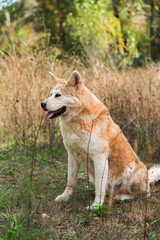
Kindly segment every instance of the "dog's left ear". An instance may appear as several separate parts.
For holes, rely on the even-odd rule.
[[[73,71],[69,79],[68,80],[69,85],[74,88],[76,89],[76,91],[80,90],[82,86],[82,78],[80,74],[76,69],[75,71]]]

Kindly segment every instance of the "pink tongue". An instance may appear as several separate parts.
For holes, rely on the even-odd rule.
[[[48,112],[44,119],[46,121],[51,118],[54,114],[54,112]]]

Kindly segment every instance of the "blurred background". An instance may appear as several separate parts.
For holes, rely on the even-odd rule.
[[[37,50],[55,45],[59,48],[58,56],[62,58],[62,51],[67,51],[71,54],[88,57],[96,56],[102,58],[105,63],[109,62],[109,55],[111,55],[118,67],[125,66],[138,66],[143,64],[150,60],[158,61],[160,57],[160,35],[159,31],[160,23],[159,14],[160,4],[158,0],[145,0],[137,1],[131,0],[127,1],[123,0],[112,0],[107,1],[103,0],[80,1],[54,0],[38,0],[19,1],[13,0],[0,0],[0,18],[1,36],[5,34],[8,38],[12,34],[12,45],[19,43],[19,51],[26,47],[32,47]],[[5,38],[1,37],[1,49],[6,52],[12,49],[10,45],[2,43]]]

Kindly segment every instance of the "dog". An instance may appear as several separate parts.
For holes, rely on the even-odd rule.
[[[46,113],[45,120],[53,119],[59,117],[61,133],[62,133],[64,145],[68,154],[68,174],[67,185],[63,193],[55,198],[55,202],[68,201],[72,194],[75,186],[80,165],[87,168],[91,181],[95,184],[95,199],[91,206],[94,208],[98,207],[104,203],[104,199],[107,191],[113,187],[114,191],[113,192],[114,199],[119,200],[133,199],[141,194],[150,197],[151,187],[160,181],[160,167],[159,165],[151,167],[148,171],[145,165],[140,160],[134,151],[119,127],[112,119],[107,108],[89,89],[84,86],[80,73],[75,70],[67,81],[63,79],[60,79],[52,73],[50,73],[56,85],[50,93],[51,96],[41,103],[41,106]]]

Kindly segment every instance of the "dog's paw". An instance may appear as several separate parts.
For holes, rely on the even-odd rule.
[[[116,194],[118,195],[114,196],[114,198],[117,202],[118,201],[131,200],[135,198],[135,196],[130,194]]]
[[[58,195],[55,199],[56,202],[68,201],[70,197],[70,195],[60,194],[62,195]]]

